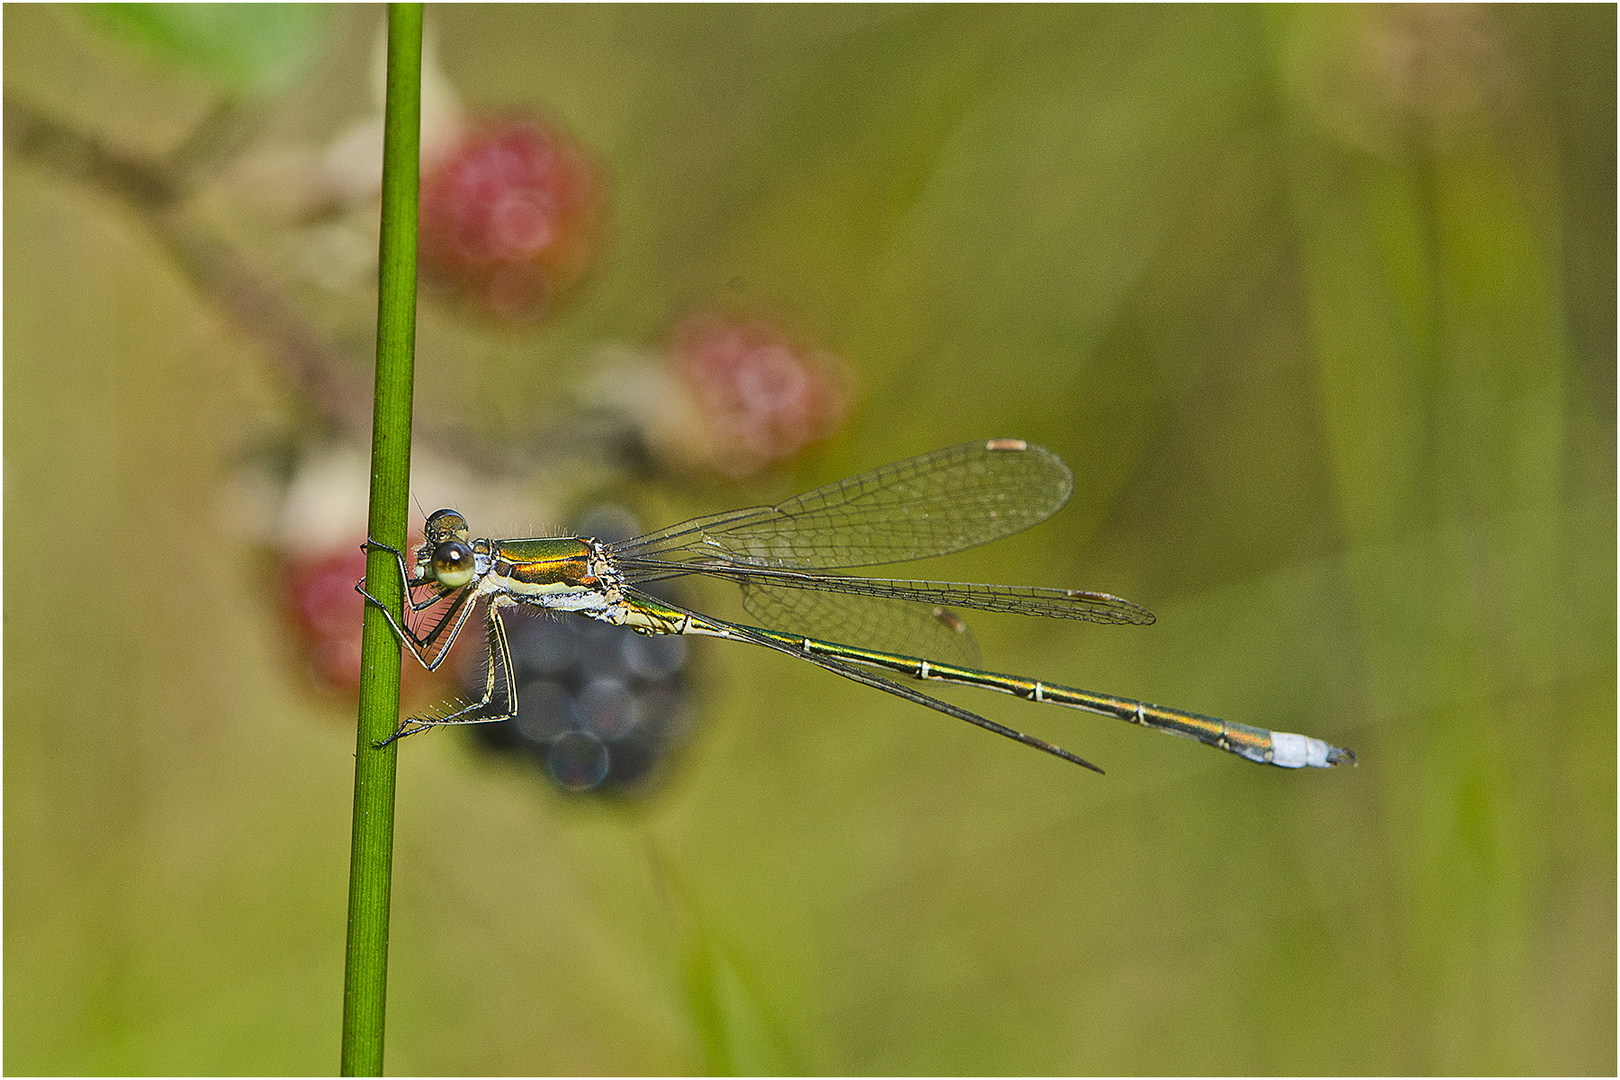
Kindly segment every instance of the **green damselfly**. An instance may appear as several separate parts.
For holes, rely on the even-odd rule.
[[[481,599],[487,601],[488,659],[484,697],[444,715],[407,718],[382,745],[437,725],[496,722],[516,715],[517,693],[501,608],[527,606],[573,613],[647,634],[692,634],[748,642],[778,651],[1101,773],[1099,767],[1056,745],[1020,732],[879,674],[981,687],[1097,713],[1197,740],[1249,760],[1291,768],[1355,763],[1353,752],[1315,739],[977,668],[977,646],[954,609],[963,608],[1121,624],[1150,624],[1152,613],[1114,595],[1070,589],[859,577],[829,571],[903,562],[960,551],[1021,531],[1050,517],[1068,501],[1073,475],[1057,455],[1021,440],[998,439],[939,450],[812,490],[780,504],[708,515],[624,541],[607,543],[580,536],[473,540],[466,520],[453,509],[430,514],[413,568],[400,550],[369,540],[366,546],[395,555],[410,611],[422,616],[421,634],[402,625],[382,607],[399,639],[427,669],[436,669]],[[706,616],[651,595],[639,586],[691,574],[727,580],[740,586],[744,608],[776,629],[750,626]]]

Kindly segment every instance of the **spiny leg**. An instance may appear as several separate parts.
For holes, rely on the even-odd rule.
[[[415,586],[437,584],[430,581],[413,582],[404,554],[398,549],[368,537],[361,547],[361,551],[379,550],[394,555],[398,567],[406,601],[414,611],[420,611],[440,601],[452,591],[439,586],[440,590],[437,594],[419,603],[412,598],[411,591]],[[360,586],[363,582],[357,584],[357,590],[377,604]]]
[[[518,605],[505,597],[498,595],[490,599],[487,610],[487,648],[488,652],[485,693],[479,701],[466,705],[442,717],[406,718],[392,735],[374,744],[380,749],[401,738],[441,725],[499,722],[515,716],[517,709],[515,678],[504,623],[498,614],[501,608]],[[457,625],[467,618],[464,613]],[[471,604],[463,610],[471,611]]]
[[[461,593],[422,637],[396,621],[389,608],[365,590],[363,579],[356,583],[356,591],[381,611],[399,640],[411,651],[414,658],[429,671],[436,671],[473,610],[474,605],[470,601],[473,589],[463,585],[459,590],[446,590],[434,583],[420,582],[416,585],[433,584],[441,591],[424,601],[416,602],[411,595],[412,583],[406,572],[404,561],[397,549],[368,540],[367,544],[393,553],[399,563],[405,600],[413,611],[419,612],[441,602],[455,592]]]

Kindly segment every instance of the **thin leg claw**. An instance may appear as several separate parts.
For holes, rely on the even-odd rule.
[[[383,739],[373,743],[373,748],[382,749],[406,736],[426,730],[433,725],[411,718],[402,722],[395,732]]]

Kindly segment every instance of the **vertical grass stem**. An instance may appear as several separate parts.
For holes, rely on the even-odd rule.
[[[406,544],[416,308],[422,5],[395,3],[388,8],[388,54],[382,194],[377,349],[370,498],[369,536],[402,550]],[[401,651],[381,611],[368,603],[364,613],[340,1071],[345,1075],[379,1075],[382,1071],[396,754],[396,743],[379,750],[373,744],[393,732],[399,715]],[[371,551],[367,563],[367,590],[398,614],[402,602],[396,564],[386,552]]]

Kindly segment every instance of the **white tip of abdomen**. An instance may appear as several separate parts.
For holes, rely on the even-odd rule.
[[[1324,768],[1330,767],[1330,746],[1325,741],[1297,734],[1282,732],[1271,732],[1271,738],[1273,754],[1271,764],[1287,768],[1313,767]]]

